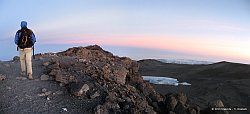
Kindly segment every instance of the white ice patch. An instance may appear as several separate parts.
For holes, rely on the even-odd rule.
[[[178,84],[182,85],[190,85],[192,84],[185,82],[183,82]]]
[[[62,108],[62,110],[67,112],[68,111],[67,108]]]
[[[166,77],[154,76],[142,76],[144,80],[151,82],[149,83],[157,84],[161,84],[172,85],[176,86],[181,85],[192,85],[190,83],[184,82],[179,83],[179,81],[177,79],[173,78]]]
[[[165,63],[169,63],[182,64],[189,64],[193,65],[200,64],[212,64],[216,62],[206,61],[198,60],[184,59],[175,59],[169,58],[171,59],[157,59],[160,61]]]

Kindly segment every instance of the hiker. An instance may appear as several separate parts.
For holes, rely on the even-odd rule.
[[[21,75],[24,76],[28,76],[28,77],[30,80],[33,79],[32,72],[32,48],[34,44],[36,41],[35,35],[34,34],[31,30],[27,28],[27,23],[26,21],[22,21],[21,24],[21,29],[16,32],[15,39],[15,43],[17,46],[17,50],[19,50],[20,55],[21,71]]]

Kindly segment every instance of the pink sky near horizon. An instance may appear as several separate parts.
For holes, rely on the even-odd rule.
[[[104,35],[98,34],[100,35],[92,34],[75,34],[73,35],[66,35],[67,39],[62,39],[55,41],[50,41],[52,40],[46,41],[47,40],[42,41],[43,43],[48,44],[52,43],[57,42],[57,44],[91,44],[104,45],[117,46],[134,47],[152,49],[168,50],[185,53],[192,54],[197,56],[202,56],[205,58],[217,58],[220,60],[233,61],[240,62],[244,61],[248,63],[250,62],[250,53],[248,49],[250,49],[250,46],[247,45],[247,43],[227,41],[217,39],[216,43],[213,39],[203,38],[195,38],[170,36],[165,36],[135,35]]]

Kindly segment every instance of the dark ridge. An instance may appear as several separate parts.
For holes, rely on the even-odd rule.
[[[249,110],[249,103],[250,99],[249,97],[250,93],[249,89],[250,85],[250,65],[246,64],[228,62],[224,61],[212,64],[204,65],[191,65],[175,64],[171,64],[159,62],[155,60],[143,60],[138,62],[140,66],[139,72],[143,75],[164,76],[177,78],[179,80],[188,82],[192,84],[190,88],[187,88],[184,90],[189,91],[185,94],[189,94],[189,97],[192,102],[196,103],[203,109],[207,108],[209,102],[219,99],[223,101],[224,105],[227,107],[247,107]],[[157,92],[164,93],[163,89],[170,88],[174,88],[172,87],[159,85],[155,85]],[[241,114],[246,114],[250,111],[232,111],[232,113]],[[178,91],[178,89],[184,89],[181,87],[176,87]]]

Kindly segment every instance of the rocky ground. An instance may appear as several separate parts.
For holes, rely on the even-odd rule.
[[[48,59],[41,60],[33,60],[34,69],[33,67],[34,75],[35,80],[29,80],[25,77],[21,77],[19,73],[20,73],[20,63],[17,61],[1,62],[0,67],[0,75],[6,78],[0,82],[0,114],[24,114],[45,113],[49,113],[53,114],[60,113],[69,113],[67,112],[75,113],[79,113],[83,111],[83,110],[87,111],[88,110],[98,103],[92,99],[84,99],[76,97],[68,93],[66,88],[62,86],[58,83],[52,80],[48,79],[40,78],[46,70],[43,66],[43,62],[48,61]]]
[[[152,85],[142,79],[141,75],[139,73],[139,66],[137,62],[125,57],[121,57],[115,56],[111,53],[104,50],[95,44],[94,46],[71,48],[63,52],[56,53],[38,54],[33,61],[34,80],[29,80],[25,77],[20,77],[20,64],[17,56],[12,61],[4,62],[0,62],[0,113],[6,114],[37,113],[49,113],[53,114],[62,113],[94,113],[98,114],[113,113],[147,113],[152,114],[156,113],[177,114],[200,114],[200,108],[195,103],[191,103],[184,93],[175,93],[159,94]],[[222,108],[223,102],[217,101],[211,104]]]
[[[177,92],[181,91],[185,93],[188,97],[191,102],[197,104],[202,109],[200,110],[204,110],[208,107],[211,107],[214,102],[218,100],[222,101],[226,108],[247,108],[247,111],[229,111],[229,113],[234,114],[250,114],[250,65],[234,63],[225,62],[221,62],[213,64],[207,65],[191,65],[179,64],[163,63],[159,61],[153,60],[142,60],[138,62],[140,66],[139,72],[143,75],[166,76],[176,78],[181,81],[186,81],[192,84],[191,86],[178,86],[178,87],[163,85],[154,85],[158,93],[166,94],[168,92]],[[220,104],[219,102],[216,103]]]

